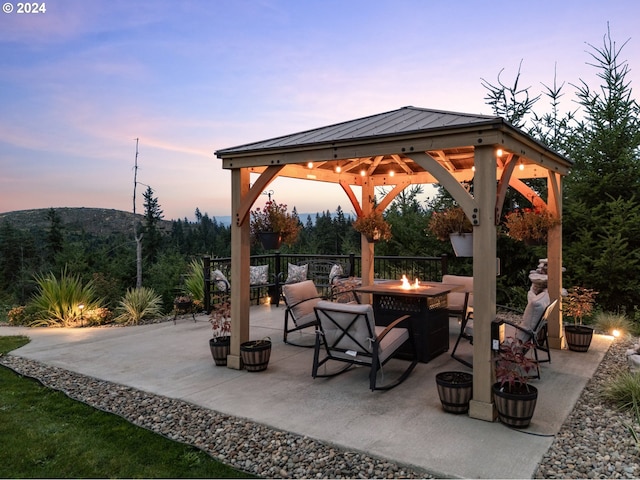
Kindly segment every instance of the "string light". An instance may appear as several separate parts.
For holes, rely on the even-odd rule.
[[[314,168],[313,167],[313,162],[308,162],[307,167],[310,169]]]
[[[389,172],[389,176],[391,177],[394,177],[395,173],[394,170],[392,170]]]
[[[366,171],[364,169],[360,171],[360,174],[363,178],[366,174]]]
[[[519,166],[519,170],[522,171],[524,170],[524,164],[522,160],[521,159]]]
[[[497,157],[502,157],[503,154],[503,150],[501,149],[497,149],[496,153]]]

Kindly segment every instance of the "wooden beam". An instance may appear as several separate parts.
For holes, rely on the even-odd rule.
[[[389,191],[375,209],[381,213],[388,207],[395,197],[403,191],[407,186],[411,185],[411,181],[406,181],[396,185],[390,192]]]
[[[342,181],[339,183],[347,195],[354,209],[356,214],[358,217],[362,216],[363,212],[361,207],[350,185],[346,181]]]
[[[252,186],[247,194],[243,196],[243,197],[238,210],[236,213],[236,225],[240,226],[243,225],[249,216],[249,213],[253,205],[258,197],[277,176],[284,166],[279,165],[267,167],[265,171],[259,176],[257,180]]]
[[[425,170],[429,171],[452,196],[461,207],[469,219],[472,225],[479,225],[480,217],[479,206],[475,200],[456,179],[451,173],[444,168],[438,161],[426,153],[417,152],[409,155],[414,161],[422,166]]]

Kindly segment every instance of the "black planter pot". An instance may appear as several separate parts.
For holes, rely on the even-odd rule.
[[[460,414],[468,412],[469,408],[469,402],[472,396],[473,384],[473,377],[471,373],[456,371],[439,372],[436,376],[436,380],[439,397],[444,410],[449,413]]]
[[[241,359],[245,369],[251,372],[257,372],[266,370],[269,362],[272,344],[270,340],[263,339],[263,340],[248,341],[241,344],[240,349]]]
[[[593,337],[593,328],[591,327],[580,325],[565,325],[565,336],[569,350],[581,352],[587,352]]]
[[[230,352],[230,336],[223,336],[225,337],[212,338],[209,340],[210,348],[211,353],[215,363],[218,366],[227,366],[227,357]]]
[[[534,386],[517,383],[511,388],[508,384],[503,386],[498,382],[492,386],[494,401],[499,418],[501,422],[509,426],[517,428],[524,428],[528,427],[534,412],[538,395],[538,390]]]
[[[280,248],[282,238],[279,232],[261,232],[257,233],[257,237],[260,242],[265,250],[276,250]]]

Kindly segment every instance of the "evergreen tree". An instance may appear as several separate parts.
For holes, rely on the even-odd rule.
[[[143,238],[143,256],[149,265],[154,263],[160,251],[162,244],[162,234],[158,227],[160,221],[163,217],[163,212],[160,207],[157,197],[152,196],[154,193],[152,187],[148,187],[143,194],[144,217],[143,228],[144,237]]]
[[[47,232],[46,240],[48,249],[51,254],[54,255],[62,251],[64,243],[64,240],[62,232],[62,223],[54,208],[49,208],[46,218],[50,221],[50,226]]]

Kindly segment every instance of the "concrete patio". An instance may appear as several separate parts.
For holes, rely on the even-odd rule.
[[[367,370],[360,368],[330,379],[313,379],[310,374],[313,350],[282,344],[284,308],[262,305],[250,308],[251,339],[270,337],[274,344],[268,369],[263,372],[240,371],[215,366],[209,351],[210,327],[207,316],[185,317],[173,322],[125,328],[31,329],[20,327],[0,327],[0,336],[26,334],[33,341],[11,354],[169,397],[176,398],[218,411],[330,443],[345,449],[359,451],[425,470],[440,477],[489,478],[531,478],[544,454],[610,345],[611,337],[595,335],[588,353],[552,350],[552,364],[542,364],[542,379],[531,382],[540,390],[537,406],[530,428],[522,431],[510,429],[498,422],[487,422],[444,412],[439,402],[434,374],[447,370],[471,371],[445,353],[426,364],[419,364],[406,382],[389,392],[372,392],[368,389]],[[458,332],[457,323],[451,319],[451,348]],[[314,334],[302,333],[299,340],[312,343]],[[385,369],[385,375],[393,375],[393,360]],[[466,353],[470,355],[470,346],[465,342]]]

